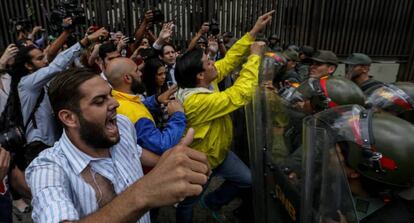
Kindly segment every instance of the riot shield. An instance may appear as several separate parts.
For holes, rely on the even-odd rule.
[[[284,167],[285,160],[289,157],[292,152],[286,144],[286,133],[291,122],[290,118],[291,113],[278,94],[276,89],[269,87],[275,74],[279,71],[286,61],[281,55],[274,53],[269,53],[264,56],[261,65],[259,75],[259,84],[255,92],[251,103],[245,108],[249,146],[249,151],[253,180],[254,205],[255,222],[299,222],[299,211],[300,201],[299,184],[289,180]]]
[[[372,89],[368,89],[367,94],[368,95],[367,102],[371,104],[375,107],[380,108],[388,112],[392,113],[396,115],[400,114],[408,110],[414,110],[414,100],[402,90],[396,86],[392,84],[385,84],[378,88]]]
[[[301,216],[301,222],[358,222],[356,211],[352,195],[345,172],[344,161],[339,142],[343,141],[357,141],[361,139],[362,144],[369,135],[365,135],[366,130],[353,128],[361,123],[360,114],[358,107],[352,106],[343,106],[337,108],[328,110],[306,118],[304,122],[304,147],[302,171]],[[354,137],[357,135],[362,137]]]

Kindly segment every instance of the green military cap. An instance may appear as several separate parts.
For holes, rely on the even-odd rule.
[[[299,57],[298,52],[297,52],[294,50],[286,50],[283,52],[283,56],[285,56],[285,58],[291,61],[298,61],[299,59]]]
[[[318,50],[310,59],[314,61],[316,61],[322,63],[337,65],[339,61],[336,55],[336,54],[331,51],[327,50]]]
[[[356,65],[370,65],[372,62],[371,58],[368,55],[360,53],[352,53],[348,58],[343,61],[345,64]]]

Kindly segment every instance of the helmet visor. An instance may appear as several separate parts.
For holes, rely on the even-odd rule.
[[[330,132],[336,140],[336,142],[346,141],[349,142],[353,142],[358,145],[364,148],[371,148],[372,138],[371,134],[369,130],[370,119],[372,114],[367,110],[361,106],[357,105],[347,105],[345,106],[340,106],[329,109],[315,114],[315,118],[320,121],[320,125],[330,130]]]
[[[397,115],[402,113],[408,110],[413,110],[414,106],[413,100],[403,91],[394,85],[388,84],[376,89],[368,95],[367,103],[371,104],[375,107],[394,114]]]

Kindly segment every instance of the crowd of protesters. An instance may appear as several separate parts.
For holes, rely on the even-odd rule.
[[[259,83],[259,70],[265,51],[278,62],[284,60],[283,67],[274,74],[272,80],[262,84],[269,90],[283,98],[292,88],[298,94],[311,80],[339,82],[331,77],[340,61],[332,51],[316,50],[311,47],[282,44],[276,34],[264,39],[262,32],[272,19],[273,11],[262,14],[251,29],[238,39],[230,32],[212,33],[209,23],[203,23],[185,48],[181,46],[179,52],[173,43],[175,26],[173,22],[164,23],[159,33],[153,33],[153,11],[146,12],[132,40],[120,32],[110,32],[103,27],[91,26],[83,36],[73,41],[72,35],[75,29],[71,18],[63,19],[61,35],[50,39],[38,25],[29,32],[18,29],[17,41],[4,49],[0,59],[0,133],[0,222],[12,222],[12,205],[23,212],[31,210],[34,222],[157,222],[157,209],[164,206],[176,206],[176,222],[192,222],[194,205],[198,202],[219,222],[226,221],[219,209],[239,196],[243,198],[239,213],[242,222],[251,222],[252,207],[251,194],[252,178],[248,161],[232,148],[243,138],[237,122],[231,115],[250,102],[254,91]],[[364,91],[373,86],[383,86],[382,82],[371,79],[368,73],[371,60],[367,55],[355,53],[346,60],[346,80],[338,80],[348,85],[353,82]],[[303,117],[295,117],[292,111],[289,123],[279,123],[285,130],[286,142],[292,155],[301,151],[301,128]],[[301,95],[301,100],[294,105],[306,114],[313,114],[329,107],[311,104],[316,101]],[[353,97],[349,102],[345,96],[338,102],[333,96],[323,101],[327,105],[358,104],[357,95],[336,93]],[[225,179],[218,188],[209,193],[204,192],[214,176]],[[293,161],[285,166],[294,171],[297,164]],[[294,97],[284,99],[293,103]]]
[[[31,210],[34,222],[70,222],[79,221],[108,222],[129,221],[144,222],[157,221],[156,208],[176,204],[177,222],[192,222],[193,205],[199,200],[220,221],[222,217],[219,213],[220,207],[230,202],[244,189],[250,189],[252,182],[249,168],[230,150],[232,139],[232,122],[229,114],[246,104],[257,82],[259,67],[265,46],[265,42],[255,42],[256,37],[272,19],[272,11],[260,16],[252,29],[239,40],[233,39],[231,33],[209,35],[209,25],[204,23],[186,49],[179,53],[173,43],[175,23],[164,23],[157,36],[151,31],[153,12],[147,11],[132,40],[119,31],[110,34],[104,27],[90,26],[86,34],[74,42],[72,36],[75,28],[70,17],[62,20],[62,32],[57,38],[50,38],[42,27],[36,26],[29,33],[18,26],[17,41],[5,48],[0,58],[1,81],[0,101],[2,144],[0,150],[0,176],[1,180],[0,217],[2,222],[12,222],[12,205],[23,212]],[[244,63],[237,78],[220,93],[217,83],[228,76]],[[205,196],[204,191],[213,176],[223,177],[226,181],[215,191]]]

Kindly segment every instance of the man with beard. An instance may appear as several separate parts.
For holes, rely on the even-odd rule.
[[[14,65],[11,71],[12,80],[10,96],[13,91],[13,98],[9,99],[20,103],[22,113],[22,117],[17,119],[21,120],[21,124],[25,129],[25,134],[27,141],[25,156],[28,162],[35,158],[39,152],[53,145],[59,137],[59,131],[53,118],[49,100],[45,92],[48,82],[59,72],[63,71],[71,64],[73,60],[79,56],[81,50],[85,48],[103,36],[107,36],[108,32],[104,27],[84,38],[66,50],[58,54],[54,60],[49,64],[46,53],[34,46],[29,46],[20,48],[16,56]]]
[[[130,59],[126,58],[115,58],[108,64],[107,71],[108,81],[113,87],[112,93],[114,98],[120,103],[120,107],[116,111],[128,117],[135,127],[137,136],[137,143],[141,146],[157,154],[161,154],[178,143],[183,135],[186,127],[186,120],[183,108],[181,104],[174,100],[168,100],[169,96],[176,90],[172,88],[162,94],[149,97],[142,102],[137,94],[143,92],[143,86],[141,78],[142,74],[139,70],[137,65]],[[167,105],[168,113],[170,117],[165,128],[161,132],[156,126],[154,119],[149,110],[156,112],[161,103]]]
[[[96,73],[83,69],[73,69],[61,73],[51,82],[48,93],[54,113],[64,128],[64,132],[58,142],[53,147],[42,152],[30,165],[26,171],[26,179],[31,189],[33,197],[32,203],[33,207],[32,217],[35,222],[135,222],[145,223],[149,221],[148,209],[173,204],[183,199],[187,196],[199,195],[210,171],[206,156],[186,146],[192,141],[194,131],[190,130],[181,143],[165,153],[158,159],[155,155],[143,150],[137,145],[134,126],[125,116],[117,115],[116,110],[119,104],[111,95],[111,89],[107,82]],[[157,164],[150,173],[143,177],[141,163],[148,165]]]
[[[365,92],[370,88],[376,86],[383,85],[383,83],[374,79],[373,78],[369,76],[368,71],[369,72],[372,61],[371,59],[368,55],[360,53],[353,53],[344,61],[345,65],[345,77],[357,84],[361,89],[361,90]]]

